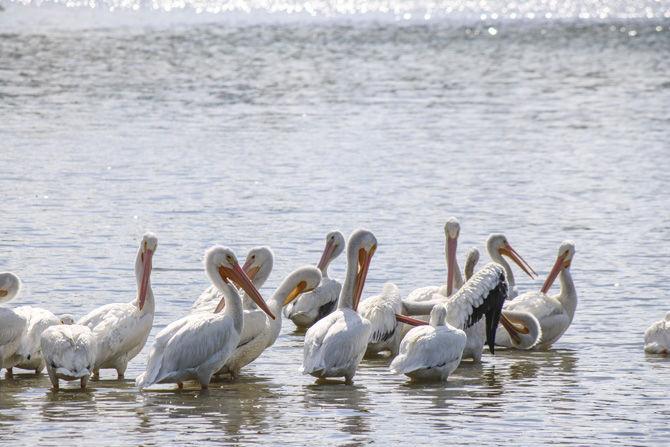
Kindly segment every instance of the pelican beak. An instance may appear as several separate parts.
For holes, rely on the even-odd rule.
[[[301,281],[295,288],[293,288],[286,298],[283,303],[283,307],[287,305],[297,298],[300,294],[313,290],[313,288],[308,290],[307,289],[307,285],[305,281]]]
[[[546,294],[549,290],[553,284],[556,278],[560,272],[564,267],[569,267],[570,263],[564,261],[567,256],[567,252],[565,254],[558,256],[555,263],[547,277],[541,289],[541,293]]]
[[[152,264],[153,250],[147,249],[142,255],[143,266],[143,270],[140,282],[140,288],[138,300],[138,304],[139,310],[143,309],[145,302],[148,288],[148,284],[150,277],[152,269]]]
[[[4,289],[0,289],[0,298],[3,297],[7,296],[9,292],[8,291]]]
[[[448,237],[447,244],[447,269],[448,273],[447,280],[447,296],[451,296],[453,292],[454,284],[454,280],[456,260],[457,240],[458,239],[454,238]]]
[[[520,344],[521,342],[520,334],[528,335],[529,329],[521,324],[521,327],[510,320],[503,313],[500,319],[500,323],[505,329],[516,344]]]
[[[244,264],[242,268],[242,269],[250,280],[253,281],[256,275],[257,275],[261,268],[260,266],[254,266],[254,260],[248,259],[247,259]]]
[[[337,246],[334,242],[328,240],[325,247],[321,257],[317,266],[318,269],[322,270],[326,267],[334,252]]]
[[[395,314],[396,321],[407,324],[413,326],[418,326],[427,325],[430,324],[424,321],[407,316],[399,314]]]
[[[219,273],[222,279],[227,283],[229,279],[234,283],[236,287],[241,288],[268,316],[274,320],[276,318],[263,299],[259,292],[253,284],[239,264],[235,264],[232,269],[221,266],[219,268]],[[219,313],[224,306],[225,300],[222,299],[215,310],[215,313]]]
[[[376,249],[376,245],[373,245],[368,253],[364,248],[359,248],[358,265],[358,271],[355,279],[353,301],[353,310],[356,311],[361,298],[362,292],[372,257]]]
[[[523,258],[513,249],[509,243],[507,243],[499,249],[500,254],[508,257],[516,263],[528,276],[532,278],[538,275]]]

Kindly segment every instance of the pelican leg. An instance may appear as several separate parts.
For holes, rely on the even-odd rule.
[[[345,384],[352,385],[353,383],[353,376],[346,375],[344,378],[345,378]]]
[[[89,377],[90,376],[85,376],[81,378],[80,383],[80,387],[82,390],[86,389]]]
[[[59,389],[59,382],[58,378],[52,368],[47,366],[47,371],[54,391],[58,391]]]
[[[125,362],[119,362],[115,367],[115,368],[117,372],[117,380],[123,380],[125,375],[125,371],[127,368],[127,362],[123,361]]]
[[[97,381],[100,380],[100,373],[99,369],[95,369],[93,370],[92,379],[93,381]]]
[[[13,369],[11,367],[6,369],[6,374],[5,378],[13,378]]]
[[[183,390],[183,382],[177,382],[178,388],[179,390]]]

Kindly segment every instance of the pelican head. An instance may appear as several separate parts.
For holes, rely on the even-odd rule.
[[[460,233],[460,223],[455,217],[451,217],[446,221],[444,229],[447,242],[446,252],[447,250],[447,296],[449,296],[453,293],[456,264],[457,241]]]
[[[75,320],[72,314],[63,314],[57,317],[59,318],[61,324],[66,325],[71,325],[75,323]]]
[[[10,272],[4,272],[0,274],[0,303],[10,302],[19,292],[21,287],[21,282],[18,276]]]
[[[442,304],[437,304],[439,305],[434,306],[430,314],[430,319],[429,324],[434,327],[440,326],[444,326],[446,322],[447,313],[447,309],[446,305]]]
[[[542,334],[540,323],[534,315],[528,312],[522,311],[503,310],[501,316],[500,321],[501,325],[505,328],[509,335],[513,346],[517,349],[531,349],[540,341]]]
[[[480,255],[479,250],[473,247],[467,252],[466,256],[466,260],[464,270],[465,279],[468,280],[473,276],[475,267],[479,261]]]
[[[273,268],[274,255],[270,247],[264,246],[259,246],[251,249],[248,253],[244,264],[242,268],[249,278],[252,281],[260,287],[268,278]]]
[[[245,291],[250,298],[269,316],[274,320],[275,317],[265,302],[256,288],[241,267],[233,251],[227,247],[219,246],[214,246],[206,251],[204,260],[206,273],[212,283],[222,292],[238,293],[230,288],[231,281],[234,286],[240,288]],[[215,311],[217,314],[224,307],[226,294],[224,293],[224,297],[219,303]]]
[[[353,286],[352,309],[356,311],[360,300],[371,260],[377,248],[377,240],[373,233],[367,230],[361,229],[356,229],[350,236],[347,245],[347,262],[352,265],[356,264],[356,273]]]
[[[321,281],[322,275],[319,269],[312,266],[304,266],[295,270],[286,277],[278,289],[278,293],[280,290],[285,296],[282,305],[285,306],[294,300],[302,294],[313,290],[318,287]]]
[[[343,235],[340,231],[336,230],[328,233],[326,237],[326,244],[320,260],[317,266],[324,273],[331,261],[338,257],[343,251],[345,247],[345,239]]]
[[[141,268],[139,276],[140,277],[138,301],[138,305],[139,311],[143,309],[145,303],[148,290],[148,286],[152,269],[152,260],[154,252],[157,248],[158,240],[155,234],[146,231],[142,238],[139,249],[138,257],[139,267],[136,263],[136,275],[137,273],[137,267]]]
[[[559,273],[564,269],[569,269],[571,264],[572,259],[575,253],[575,244],[571,241],[563,241],[559,247],[556,261],[552,269],[548,275],[543,286],[542,287],[541,292],[546,294],[550,289]]]
[[[532,278],[538,274],[534,271],[530,266],[512,247],[504,234],[491,234],[487,240],[487,250],[491,253],[497,253],[502,256],[506,256],[518,265],[526,274]]]

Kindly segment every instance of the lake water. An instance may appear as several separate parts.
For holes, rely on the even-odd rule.
[[[480,246],[489,233],[501,231],[543,277],[550,268],[561,240],[574,239],[577,252],[572,268],[580,300],[573,325],[550,352],[486,352],[481,365],[462,365],[445,385],[411,385],[388,371],[386,358],[363,362],[352,386],[314,385],[311,377],[299,375],[303,338],[287,320],[277,343],[244,371],[239,383],[217,383],[207,392],[138,392],[132,380],[145,366],[148,346],[132,362],[122,384],[110,370],[85,393],[72,388],[52,394],[47,375],[0,379],[0,438],[6,445],[73,445],[99,443],[114,445],[202,445],[208,441],[240,444],[393,445],[397,444],[494,445],[506,444],[665,445],[670,434],[670,359],[643,354],[643,330],[670,310],[667,262],[670,244],[670,2],[468,2],[464,1],[290,2],[157,2],[153,5],[128,1],[77,9],[51,4],[27,6],[4,1],[0,19],[0,197],[2,201],[0,270],[16,271],[24,281],[23,293],[9,305],[31,304],[80,316],[100,305],[134,298],[133,262],[138,239],[146,228],[159,236],[152,280],[158,306],[153,334],[185,313],[208,283],[201,266],[204,249],[217,242],[232,246],[241,258],[253,245],[270,244],[276,252],[275,270],[262,292],[267,298],[283,276],[299,265],[317,262],[327,230],[368,227],[380,240],[363,296],[379,292],[385,280],[397,283],[403,293],[445,280],[443,221],[453,215],[461,218],[460,260],[469,246]],[[516,271],[520,291],[539,289],[542,279],[529,280]],[[343,277],[344,259],[334,262],[333,276]],[[197,14],[194,9],[229,12]]]

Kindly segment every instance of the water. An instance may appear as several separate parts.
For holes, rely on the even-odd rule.
[[[517,250],[543,275],[551,268],[559,242],[568,238],[577,241],[573,272],[580,298],[574,324],[550,352],[499,352],[478,366],[464,365],[443,385],[411,385],[388,371],[385,358],[363,362],[353,386],[318,386],[300,373],[302,338],[287,321],[277,343],[244,371],[239,383],[217,383],[206,395],[198,391],[138,393],[130,379],[120,384],[109,371],[85,393],[74,389],[51,393],[46,375],[0,380],[0,439],[9,444],[60,445],[104,440],[116,444],[202,444],[206,442],[327,445],[433,443],[493,445],[512,444],[665,445],[668,437],[670,363],[642,352],[642,331],[669,311],[666,260],[670,247],[670,145],[670,4],[666,2],[568,2],[523,4],[438,2],[429,21],[423,18],[427,3],[389,1],[387,12],[362,2],[350,11],[337,11],[338,3],[314,3],[315,14],[287,14],[286,3],[255,4],[248,14],[237,2],[224,14],[196,14],[193,2],[168,13],[164,5],[108,3],[85,9],[5,3],[0,16],[0,194],[3,202],[0,269],[18,272],[26,285],[12,305],[29,304],[79,315],[108,302],[132,300],[135,291],[132,270],[137,241],[146,228],[159,234],[153,281],[158,306],[153,334],[184,313],[208,283],[200,265],[204,249],[217,242],[232,246],[242,258],[251,246],[269,243],[277,253],[276,269],[262,292],[267,297],[283,276],[298,265],[317,262],[326,231],[366,226],[380,240],[364,295],[379,292],[385,280],[397,283],[403,292],[444,280],[443,225],[447,216],[459,216],[462,225],[460,255],[494,231],[504,231]],[[146,363],[147,347],[130,365],[126,376],[134,379]],[[520,291],[541,287],[518,272]],[[343,259],[333,265],[333,275],[343,277]],[[560,10],[587,11],[588,18]],[[512,17],[522,7],[524,20]]]

